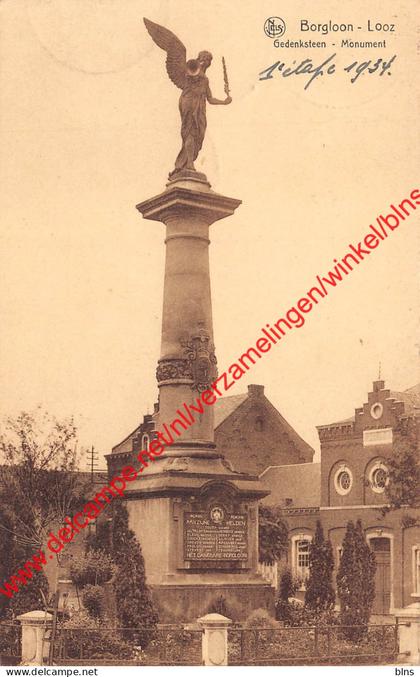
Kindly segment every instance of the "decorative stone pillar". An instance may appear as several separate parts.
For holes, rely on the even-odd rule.
[[[233,622],[224,616],[217,613],[210,613],[198,619],[197,622],[203,629],[202,648],[203,665],[207,666],[224,666],[228,665],[228,626]]]
[[[420,600],[404,608],[395,610],[395,614],[398,622],[399,646],[399,652],[401,661],[406,664],[413,665],[420,665]]]
[[[40,666],[44,664],[44,660],[48,658],[49,654],[49,639],[46,638],[47,632],[51,627],[52,623],[52,615],[46,611],[36,610],[21,615],[17,617],[22,626],[22,655],[21,664],[26,665]]]

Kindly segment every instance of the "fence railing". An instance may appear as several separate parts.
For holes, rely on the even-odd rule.
[[[398,625],[347,626],[329,626],[321,627],[311,626],[272,628],[230,628],[228,632],[228,660],[230,665],[243,665],[322,664],[381,664],[395,662],[398,655]]]
[[[393,664],[397,662],[399,651],[399,630],[402,626],[396,625],[342,626],[317,626],[253,628],[233,624],[227,630],[227,661],[229,665],[330,665]],[[95,628],[68,628],[58,624],[51,638],[51,628],[46,630],[43,641],[51,641],[50,663],[61,665],[202,665],[204,658],[202,643],[204,630],[199,626],[161,625],[154,628],[120,628],[99,626]],[[18,663],[21,653],[21,626],[15,623],[1,623],[0,628],[0,663],[12,665]]]
[[[107,665],[202,665],[201,639],[203,630],[186,630],[182,626],[168,625],[160,625],[156,628],[141,627],[137,628],[109,628],[103,627],[91,629],[57,627],[55,636],[52,640],[53,645],[51,654],[53,662],[57,664],[80,665],[86,664]]]

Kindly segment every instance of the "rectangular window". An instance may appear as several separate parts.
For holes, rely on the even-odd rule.
[[[296,572],[298,577],[304,579],[308,578],[309,572],[309,547],[310,541],[305,539],[303,540],[297,541],[296,548]]]

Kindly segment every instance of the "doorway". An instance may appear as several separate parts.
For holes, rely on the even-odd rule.
[[[390,539],[385,537],[369,538],[369,544],[375,555],[377,567],[375,577],[375,598],[373,606],[373,613],[381,615],[390,613],[391,589],[391,548]]]

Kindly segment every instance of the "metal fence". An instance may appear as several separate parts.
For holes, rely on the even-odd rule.
[[[392,625],[342,626],[315,627],[317,626],[249,629],[241,627],[229,629],[228,638],[228,661],[230,665],[322,665],[381,664],[394,663],[398,655],[398,625]]]
[[[21,627],[20,623],[12,622],[0,622],[0,665],[12,665],[16,664],[20,661],[21,651]]]
[[[348,626],[319,626],[252,628],[236,625],[228,629],[228,665],[333,665],[394,664],[398,661],[398,624],[388,625]],[[199,665],[203,664],[202,649],[202,630],[196,626],[160,625],[156,628],[130,628],[100,627],[92,629],[84,628],[64,628],[58,624],[51,640],[50,665]],[[21,626],[16,623],[1,623],[0,628],[0,664],[12,665],[19,663],[21,652]],[[45,639],[49,639],[50,629]]]
[[[68,665],[81,665],[85,664],[106,665],[198,665],[202,664],[202,653],[201,646],[202,630],[186,630],[182,626],[168,625],[161,625],[156,628],[110,628],[102,627],[95,629],[77,629],[65,628],[57,626],[55,636],[52,640],[51,662],[55,664]]]

